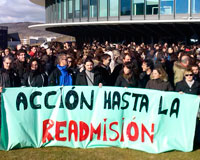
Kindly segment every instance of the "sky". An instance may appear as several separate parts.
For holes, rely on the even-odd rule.
[[[0,23],[6,23],[25,22],[45,22],[45,11],[44,7],[39,6],[32,3],[28,0],[0,0]]]

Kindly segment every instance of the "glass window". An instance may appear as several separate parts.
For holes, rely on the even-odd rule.
[[[181,14],[182,14],[186,13],[184,14],[188,13],[188,5],[189,7],[188,3],[189,5],[189,0],[176,0],[176,13]]]
[[[79,18],[80,16],[80,0],[75,0],[75,16],[74,14],[75,18]]]
[[[90,0],[90,17],[93,17],[91,18],[96,17],[97,17],[97,0]]]
[[[118,13],[119,1],[117,0],[118,1],[114,0],[110,0],[110,16],[118,16]]]
[[[173,14],[174,6],[174,0],[161,0],[160,5],[160,13],[163,14],[169,14],[167,15]]]
[[[199,13],[200,13],[200,0],[192,0],[192,13],[196,13],[194,14]]]
[[[131,5],[130,7],[131,1],[132,0],[121,0],[121,15],[130,15],[131,9]]]
[[[73,0],[68,0],[68,19],[72,19],[73,15],[72,1]]]
[[[57,5],[56,0],[53,0],[52,3],[53,3],[52,8],[52,13],[53,11],[52,16],[52,21],[55,22],[56,22],[57,18],[57,14],[56,5],[56,3]]]
[[[99,17],[107,17],[107,0],[100,0],[99,3]]]
[[[58,20],[61,20],[61,14],[62,8],[61,10],[62,5],[61,0],[57,0],[57,5],[58,11],[57,9],[58,15]]]
[[[88,17],[88,0],[82,0],[82,17]]]
[[[67,5],[66,7],[67,1],[68,0],[64,0],[63,3],[63,19],[66,20],[67,16],[67,9],[66,11],[67,7],[66,9]]]
[[[146,0],[146,14],[149,15],[154,15],[158,14],[158,9],[159,1],[157,0]]]
[[[133,14],[134,15],[144,15],[144,0],[132,0]]]

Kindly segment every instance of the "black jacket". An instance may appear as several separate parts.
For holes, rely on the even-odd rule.
[[[200,93],[200,83],[196,81],[194,83],[191,88],[189,87],[185,80],[183,80],[179,82],[176,84],[176,91],[179,92],[181,91],[185,93],[199,95]]]
[[[42,87],[47,85],[47,79],[46,75],[36,71],[36,72],[31,71],[24,74],[24,81],[22,85],[24,86],[31,87]]]
[[[149,76],[146,72],[142,72],[141,74],[140,72],[139,79],[139,87],[141,88],[145,88],[147,83],[150,79],[150,74]]]
[[[95,70],[99,72],[102,76],[103,80],[104,81],[106,86],[110,86],[111,85],[111,81],[110,68],[106,68],[102,65],[99,65],[95,67]]]
[[[86,85],[87,87],[88,83],[86,77],[86,73],[84,69],[83,71],[78,73],[76,79],[76,83],[74,84],[79,85]],[[105,84],[105,83],[102,78],[102,76],[98,71],[94,71],[94,86],[98,86],[99,84],[100,83]]]
[[[138,81],[133,75],[130,80],[126,80],[123,76],[124,75],[120,74],[117,79],[115,83],[115,86],[124,87],[138,87]]]
[[[21,86],[21,82],[19,77],[17,73],[12,69],[8,70],[2,69],[0,71],[0,86],[4,88],[7,87],[19,87]]]

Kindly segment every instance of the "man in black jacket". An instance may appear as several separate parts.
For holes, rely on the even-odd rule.
[[[17,51],[17,58],[14,62],[13,65],[13,69],[14,67],[15,73],[16,71],[20,79],[21,83],[23,83],[23,76],[26,71],[27,67],[26,58],[25,59],[26,55],[26,51],[22,49],[21,49]]]
[[[20,85],[20,79],[18,75],[11,67],[13,60],[14,59],[10,56],[5,56],[3,60],[3,67],[0,71],[0,92],[2,92],[2,88],[9,87],[19,87]]]

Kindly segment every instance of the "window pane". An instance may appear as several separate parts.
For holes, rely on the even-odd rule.
[[[66,6],[67,0],[64,0],[63,3],[63,19],[66,20],[67,14]]]
[[[130,15],[131,10],[130,3],[131,5],[131,1],[129,0],[121,0],[121,15]]]
[[[158,14],[158,4],[159,4],[158,0],[147,0],[146,3],[146,14],[149,15],[154,15]]]
[[[189,4],[188,0],[176,0],[176,13],[181,13],[179,14],[183,13],[181,14],[188,13],[188,2]]]
[[[80,0],[75,0],[75,16],[74,14],[75,18],[79,18],[80,16]]]
[[[144,0],[133,0],[132,4],[133,3],[132,5],[133,7],[133,15],[144,15]]]
[[[57,9],[58,15],[58,20],[61,20],[61,7],[62,3],[61,5],[61,0],[57,0],[57,5],[58,11]]]
[[[82,3],[82,17],[88,17],[88,0],[83,0]]]
[[[118,8],[119,4],[118,0],[117,1],[115,0],[110,0],[110,16],[118,16]]]
[[[72,5],[72,0],[68,0],[68,19],[72,19],[73,15],[72,10],[73,12]]]
[[[192,13],[200,13],[200,0],[192,0]]]
[[[102,17],[107,17],[107,0],[100,0],[99,3],[99,16]]]
[[[173,14],[174,5],[172,4],[174,4],[174,0],[161,0],[161,2],[160,7],[161,5],[160,9],[160,13],[163,14],[169,14],[167,15]]]
[[[97,17],[97,0],[90,0],[90,17]]]

